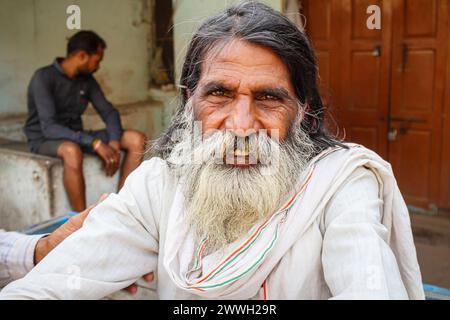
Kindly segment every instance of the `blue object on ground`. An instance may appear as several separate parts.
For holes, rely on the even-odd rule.
[[[436,286],[428,284],[423,284],[423,286],[425,293],[426,300],[450,300],[450,289],[443,288]]]
[[[67,213],[49,220],[44,221],[26,228],[20,231],[22,233],[30,235],[47,234],[52,232],[70,219],[72,217],[79,213],[77,212],[67,212]]]

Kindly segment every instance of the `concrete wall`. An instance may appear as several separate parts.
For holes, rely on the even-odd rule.
[[[0,117],[15,114],[26,112],[26,88],[33,73],[39,67],[50,64],[55,56],[65,56],[66,38],[76,32],[66,29],[66,9],[69,4],[78,4],[81,9],[81,29],[92,29],[99,33],[106,41],[108,46],[102,66],[96,76],[107,96],[115,104],[133,103],[147,99],[147,91],[149,80],[149,42],[151,35],[152,27],[150,19],[151,15],[151,1],[142,0],[0,0]]]

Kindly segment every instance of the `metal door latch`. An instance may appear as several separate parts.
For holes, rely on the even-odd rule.
[[[397,137],[397,129],[393,128],[390,128],[388,134],[388,140],[391,141],[395,141]]]
[[[379,57],[377,56],[381,56],[381,47],[382,46],[378,45],[374,47],[372,51],[372,56]]]

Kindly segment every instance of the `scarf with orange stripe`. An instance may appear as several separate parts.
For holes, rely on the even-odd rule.
[[[183,193],[179,187],[169,216],[164,261],[164,267],[175,284],[180,288],[207,299],[249,299],[253,298],[274,299],[280,298],[279,293],[288,291],[288,284],[282,283],[272,271],[286,253],[323,210],[325,206],[339,186],[343,184],[351,173],[360,166],[370,168],[383,182],[383,222],[390,234],[394,231],[404,235],[402,243],[396,243],[394,238],[390,246],[396,254],[400,271],[408,276],[403,280],[410,298],[420,298],[421,292],[420,273],[417,263],[410,227],[409,217],[406,206],[396,184],[390,165],[373,152],[359,145],[348,143],[349,149],[336,147],[325,150],[312,160],[300,179],[296,191],[281,208],[264,220],[253,226],[246,236],[231,243],[222,251],[204,256],[203,252],[208,239],[203,239],[200,243],[196,243],[183,218]]]

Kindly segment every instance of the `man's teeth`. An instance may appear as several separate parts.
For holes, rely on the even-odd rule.
[[[249,154],[249,153],[248,149],[243,150],[237,149],[234,150],[234,155],[237,156],[248,156]]]
[[[229,152],[228,155],[232,155],[240,157],[245,157],[250,155],[250,145],[248,141],[246,141],[242,143],[237,143],[237,141],[234,141],[233,152]],[[221,149],[225,152],[231,147],[224,144]]]
[[[234,151],[234,155],[237,156],[249,156],[250,152],[250,148],[248,142],[245,142],[243,146],[237,147],[235,147]]]

